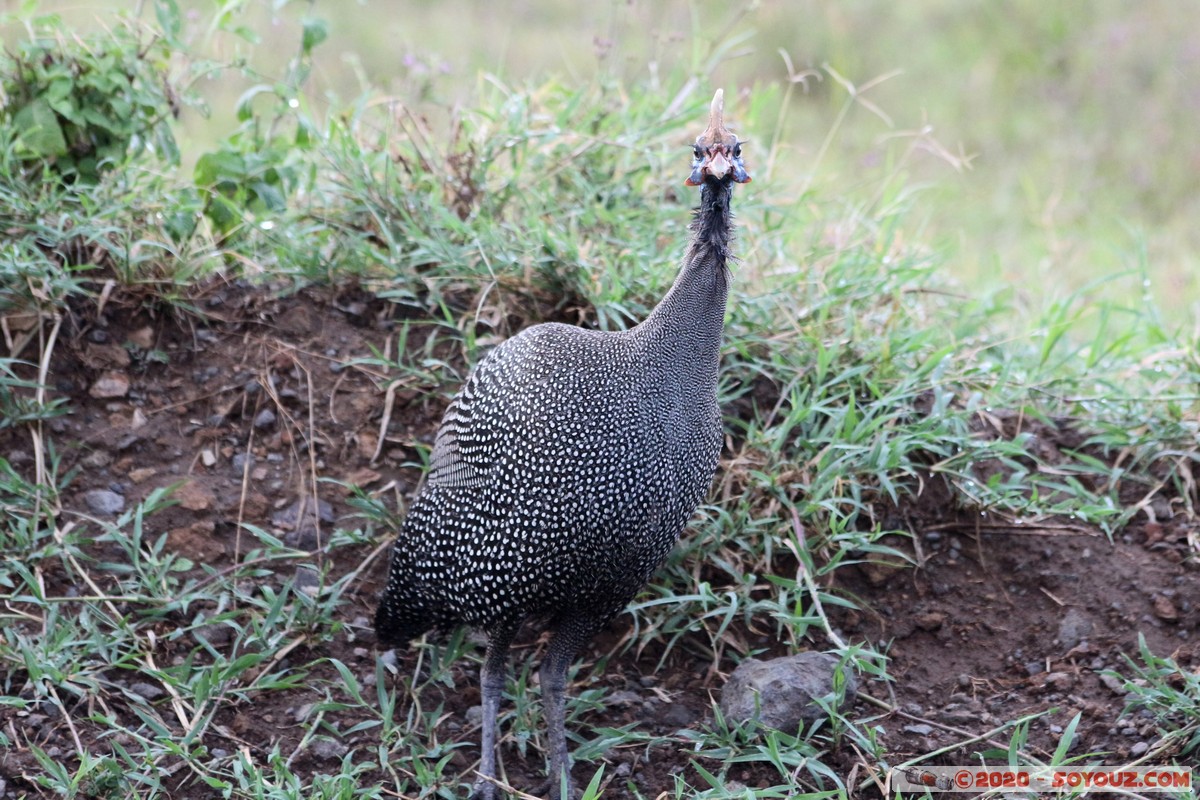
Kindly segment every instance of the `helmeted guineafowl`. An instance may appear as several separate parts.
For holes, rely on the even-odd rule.
[[[666,557],[713,480],[722,440],[717,381],[729,275],[732,186],[749,181],[737,138],[723,124],[723,92],[716,91],[707,128],[696,141],[689,185],[701,188],[683,267],[670,290],[645,321],[628,331],[602,332],[553,323],[535,325],[495,348],[481,360],[447,410],[435,440],[427,484],[411,507],[393,552],[386,591],[374,621],[380,642],[399,646],[431,629],[447,630],[464,623],[483,630],[490,637],[482,671],[483,741],[476,797],[494,798],[496,726],[510,643],[526,618],[544,618],[555,631],[540,669],[550,751],[550,794],[555,797],[569,762],[564,726],[564,692],[568,667],[584,644],[627,605]]]

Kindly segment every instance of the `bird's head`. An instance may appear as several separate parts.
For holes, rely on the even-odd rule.
[[[723,90],[717,89],[710,107],[709,127],[696,139],[691,173],[685,183],[690,186],[700,185],[709,179],[724,183],[731,181],[742,183],[750,182],[751,178],[744,166],[741,153],[742,146],[735,134],[725,127],[723,120]]]

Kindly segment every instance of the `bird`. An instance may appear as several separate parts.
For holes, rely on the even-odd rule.
[[[497,719],[505,683],[509,648],[525,621],[542,621],[552,633],[539,669],[548,740],[550,798],[572,787],[565,727],[565,694],[568,669],[582,647],[627,606],[669,554],[712,483],[724,441],[717,385],[729,285],[733,222],[731,203],[734,184],[750,182],[739,139],[724,123],[723,90],[715,91],[707,127],[695,141],[687,184],[700,190],[681,267],[668,292],[642,322],[626,330],[602,331],[552,322],[533,325],[493,348],[479,361],[447,408],[435,437],[425,484],[411,505],[391,553],[387,582],[373,622],[380,644],[399,647],[431,631],[445,633],[465,625],[485,632],[488,641],[480,674],[482,709],[481,756],[471,798],[495,799]]]

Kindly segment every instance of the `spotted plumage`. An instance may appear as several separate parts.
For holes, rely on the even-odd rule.
[[[492,350],[477,366],[447,410],[435,442],[427,484],[411,508],[395,547],[385,595],[375,618],[380,641],[400,645],[428,631],[466,624],[487,631],[490,644],[483,672],[484,722],[481,775],[494,776],[495,716],[503,686],[507,647],[524,619],[543,618],[557,631],[541,668],[551,746],[551,794],[557,789],[559,772],[568,768],[562,709],[566,670],[579,648],[628,603],[666,557],[712,481],[722,441],[716,384],[727,294],[732,184],[747,181],[736,138],[723,127],[720,91],[714,99],[709,128],[698,140],[690,183],[700,185],[700,202],[683,266],[672,288],[644,322],[625,332],[601,332],[552,323],[531,327]],[[491,798],[494,786],[481,778],[476,794]]]

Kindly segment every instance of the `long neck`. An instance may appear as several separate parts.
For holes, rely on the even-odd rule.
[[[707,180],[701,186],[699,207],[690,226],[692,235],[680,272],[670,290],[641,326],[649,333],[654,330],[663,333],[660,343],[684,356],[704,355],[705,368],[716,369],[728,290],[730,246],[733,237],[731,208],[732,183]]]
[[[717,259],[723,266],[730,255],[729,246],[732,239],[732,219],[731,204],[733,183],[707,180],[700,187],[700,205],[690,226],[693,235],[685,261],[691,261],[693,257],[702,254],[709,254]]]

